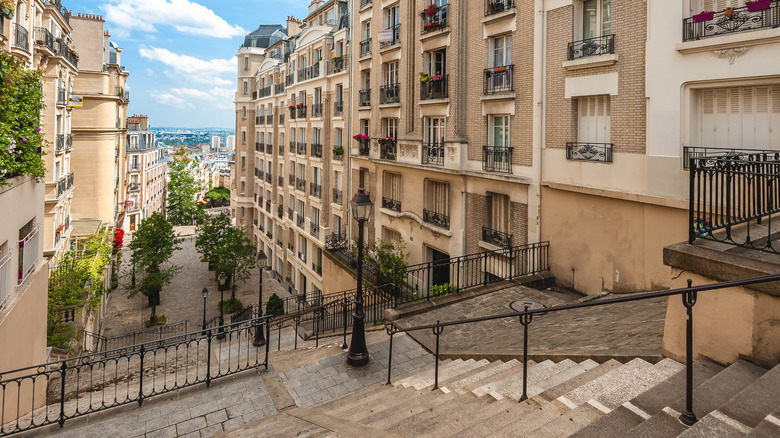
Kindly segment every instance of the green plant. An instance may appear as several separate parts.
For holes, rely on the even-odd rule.
[[[206,219],[197,227],[198,236],[195,242],[196,248],[203,257],[209,260],[210,265],[214,266],[215,280],[223,271],[232,283],[232,297],[235,297],[237,280],[247,280],[255,266],[255,248],[247,236],[245,229],[232,226],[231,220],[228,216],[220,214]]]
[[[209,198],[213,200],[217,200],[230,199],[230,190],[224,186],[220,186],[210,189],[204,196],[205,198]]]
[[[152,319],[147,321],[145,321],[145,327],[148,328],[159,325],[163,325],[167,323],[167,317],[164,315],[154,315],[156,316]]]
[[[231,297],[230,299],[223,301],[218,302],[218,310],[223,310],[227,314],[231,314],[239,311],[243,309],[243,305],[241,301],[237,298]]]
[[[0,186],[10,185],[9,179],[18,175],[34,176],[39,183],[45,175],[45,167],[41,155],[46,143],[41,132],[40,115],[43,108],[43,72],[39,70],[28,70],[8,53],[0,52],[0,124]]]
[[[0,0],[0,15],[3,15],[10,19],[12,18],[15,11],[15,0]]]
[[[276,316],[280,315],[284,315],[284,302],[277,294],[273,293],[269,298],[267,302],[265,311],[265,315],[272,315]]]
[[[169,181],[167,185],[167,216],[171,223],[175,225],[191,225],[194,216],[197,216],[198,212],[196,201],[196,197],[198,189],[192,170],[190,168],[188,159],[185,155],[181,154],[168,164],[168,169]]]
[[[343,155],[344,151],[344,148],[341,146],[337,146],[333,148],[333,151],[334,155]]]
[[[72,324],[64,323],[58,323],[53,328],[52,333],[49,338],[47,344],[49,346],[63,350],[69,350],[72,341],[76,333],[76,329]]]
[[[431,286],[429,290],[431,296],[440,296],[447,295],[452,293],[457,292],[457,287],[449,283],[443,283],[445,284]]]
[[[381,318],[374,322],[373,326],[378,326],[385,325],[386,323],[386,321],[384,317]]]

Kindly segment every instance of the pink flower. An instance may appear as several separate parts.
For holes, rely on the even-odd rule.
[[[42,128],[41,130],[41,127],[38,127],[38,132],[41,132]]]
[[[23,142],[27,142],[27,138],[25,137],[23,137],[22,140]]]

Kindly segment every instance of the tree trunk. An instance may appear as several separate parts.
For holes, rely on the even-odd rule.
[[[156,318],[156,305],[152,305],[151,310],[150,322],[150,326],[154,324],[155,324]]]

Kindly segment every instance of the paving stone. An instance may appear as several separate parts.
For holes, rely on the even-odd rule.
[[[193,407],[190,407],[189,411],[192,417],[196,417],[205,415],[218,410],[220,408],[216,402],[207,402]]]
[[[200,434],[201,438],[209,438],[215,435],[223,432],[223,427],[221,423],[213,425],[200,430]]]
[[[169,426],[169,419],[167,415],[158,417],[145,421],[145,432],[148,433]]]
[[[221,410],[205,415],[206,423],[210,426],[215,424],[224,422],[228,420],[227,414],[225,410]]]
[[[184,435],[189,433],[195,431],[205,428],[207,425],[205,417],[201,416],[200,417],[196,417],[181,423],[176,424],[177,432],[178,435]]]
[[[177,430],[175,425],[167,426],[167,427],[148,432],[146,433],[145,438],[173,438],[177,437]]]

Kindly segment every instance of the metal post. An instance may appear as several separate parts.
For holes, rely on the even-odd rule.
[[[348,347],[346,342],[347,328],[347,316],[348,298],[345,297],[342,303],[343,311],[343,344],[341,348],[343,349],[347,349]]]
[[[139,396],[138,403],[140,407],[143,402],[143,386],[144,364],[145,346],[142,344],[140,348],[140,359],[139,382]]]
[[[365,337],[365,327],[363,307],[362,275],[363,261],[364,230],[364,224],[366,219],[358,220],[358,253],[357,276],[357,289],[355,301],[355,310],[353,314],[353,328],[350,346],[347,356],[347,364],[354,366],[362,366],[368,364],[369,358]]]
[[[487,267],[488,261],[487,253],[484,254],[484,258],[485,264],[484,262],[483,282],[485,283],[482,285],[486,287],[488,283],[488,275],[487,277],[488,269],[488,265]]]
[[[388,370],[386,386],[391,384],[391,376],[392,358],[393,340],[393,336],[395,332],[390,324],[385,327],[387,332],[390,337],[389,345],[388,366]]]
[[[67,366],[67,362],[63,360],[61,367],[61,381],[60,404],[60,417],[58,422],[61,429],[64,426],[65,420],[65,386]]]
[[[527,361],[528,339],[528,325],[531,323],[533,315],[531,314],[524,314],[520,316],[520,322],[524,329],[523,354],[523,392],[519,400],[521,402],[528,399],[527,394]],[[526,303],[524,307],[526,313],[528,311],[530,306]]]
[[[204,296],[203,299],[203,316],[202,331],[204,335],[205,333],[207,320],[206,322],[206,308],[207,304],[206,299],[207,297]]]
[[[695,184],[696,167],[696,163],[695,159],[691,158],[690,160],[689,171],[690,176],[689,177],[689,244],[693,243],[695,239],[695,231],[694,214],[695,198],[694,194]]]
[[[279,321],[278,323],[277,321],[278,334],[277,347],[277,351],[280,351],[281,335],[282,327],[284,323],[284,321]],[[270,330],[269,332],[269,336],[266,337],[269,338],[269,342],[270,340]]]
[[[697,291],[688,291],[681,295],[683,303],[687,311],[686,336],[686,410],[679,416],[680,421],[689,426],[695,424],[698,420],[693,410],[693,315],[692,310],[697,300]],[[688,278],[687,283],[689,289],[692,285],[692,281]]]
[[[266,341],[263,336],[263,333],[260,326],[259,319],[256,328],[255,333],[255,337],[253,345],[257,347],[264,345]],[[263,277],[263,269],[264,268],[260,267],[259,272],[259,299],[258,310],[259,316],[262,316],[262,311]]]
[[[268,343],[266,343],[265,346],[265,352],[266,356],[264,366],[266,370],[268,369],[269,357],[269,347],[270,347]],[[266,338],[270,338],[270,319],[266,319],[265,329],[266,331]],[[297,335],[296,333],[296,337],[297,339]]]
[[[319,310],[320,309],[317,309],[313,312],[314,318],[313,328],[315,329],[316,340],[315,343],[315,348],[318,348],[319,336],[319,319],[317,314]]]
[[[440,321],[437,319],[437,325],[432,329],[433,333],[436,337],[435,360],[435,378],[434,385],[432,391],[438,389],[438,378],[439,356],[439,348],[440,344],[439,340],[440,340],[439,336],[443,331],[445,327],[439,326]]]
[[[218,339],[224,339],[225,335],[224,328],[224,304],[225,306],[224,297],[224,289],[223,285],[219,285],[221,298],[220,301],[220,313],[219,322],[220,328],[219,333],[217,336]]]
[[[211,352],[212,336],[212,332],[210,328],[207,335],[207,359],[206,382],[206,386],[209,387],[211,380],[210,368],[211,362]]]
[[[297,350],[297,337],[299,321],[299,315],[296,315],[294,319],[295,324],[294,335],[294,350]]]

